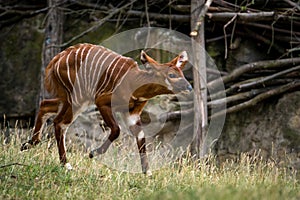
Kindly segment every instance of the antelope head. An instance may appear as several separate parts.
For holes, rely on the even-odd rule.
[[[187,64],[188,59],[186,51],[181,52],[179,55],[172,60],[166,63],[159,63],[146,54],[143,50],[141,53],[141,61],[145,67],[149,72],[153,74],[153,79],[160,84],[160,85],[165,87],[168,91],[167,93],[169,93],[190,92],[192,90],[192,86],[190,84],[186,79],[183,74],[182,70],[185,66],[186,62]]]

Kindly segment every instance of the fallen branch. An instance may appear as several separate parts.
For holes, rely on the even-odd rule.
[[[211,119],[222,116],[226,114],[227,114],[239,111],[249,107],[254,106],[258,103],[262,101],[271,97],[279,95],[293,89],[300,88],[300,81],[295,81],[295,82],[284,85],[268,91],[264,93],[258,95],[252,99],[237,105],[230,107],[225,110],[223,110],[214,114],[209,117]]]
[[[274,27],[270,25],[266,24],[262,24],[253,22],[240,22],[240,24],[241,24],[254,27],[265,29],[272,30],[275,32],[286,34],[290,35],[292,31],[284,29],[276,27]],[[295,30],[293,30],[293,34],[296,35],[300,35],[300,32]]]
[[[175,120],[187,117],[191,115],[193,115],[193,113],[194,109],[192,108],[185,110],[174,111],[172,112],[167,112],[160,115],[159,120],[161,122],[165,122],[173,120]]]
[[[29,165],[19,163],[15,162],[17,163],[12,163],[0,166],[0,168],[3,168],[12,166],[16,165],[21,166],[27,166]]]
[[[38,9],[36,9],[40,7],[36,7],[28,8],[25,10],[21,10],[13,9],[10,7],[4,7],[0,5],[0,9],[2,12],[0,15],[0,17],[4,17],[2,16],[10,14],[15,15],[22,15],[27,17],[36,15],[42,13],[46,12],[46,11],[51,8],[47,7]]]
[[[207,73],[216,75],[220,76],[218,75],[228,75],[228,73],[224,71],[220,71],[216,69],[208,68],[206,69]]]
[[[285,2],[294,7],[298,9],[299,12],[300,10],[299,0],[298,3],[296,3],[290,0],[282,0]]]
[[[211,90],[218,87],[220,84],[224,84],[235,80],[239,77],[245,73],[252,71],[254,71],[260,69],[267,69],[282,68],[291,65],[296,65],[300,64],[300,58],[290,58],[286,59],[274,60],[261,61],[247,64],[240,67],[236,69],[229,74],[225,76],[219,78],[212,81],[207,84],[208,89]]]
[[[241,93],[227,97],[220,99],[215,100],[208,102],[208,106],[211,108],[215,108],[225,105],[223,104],[227,104],[227,105],[234,102],[243,100],[251,98],[259,94],[268,90],[269,89],[264,88],[262,89],[256,89],[249,91]]]
[[[265,82],[270,80],[281,76],[289,73],[300,69],[300,66],[298,66],[282,71],[279,72],[266,77],[260,78],[259,79],[259,80],[248,83],[242,84],[238,86],[240,90],[241,89],[245,89],[248,88],[261,84],[265,83]]]
[[[230,12],[212,13],[207,13],[206,15],[208,16],[210,20],[215,21],[227,21],[231,19],[236,16],[237,16],[237,19],[240,20],[249,22],[262,21],[267,21],[274,20],[275,18],[275,12],[271,11],[272,12],[267,12],[249,13],[242,13]]]
[[[211,101],[216,100],[222,98],[224,98],[224,96],[229,96],[234,94],[235,93],[240,92],[239,86],[242,84],[243,84],[256,81],[260,79],[261,77],[257,78],[255,78],[250,80],[246,80],[232,85],[224,91],[220,91],[212,94],[208,97]],[[291,83],[295,81],[300,81],[299,78],[284,78],[280,79],[276,79],[270,80],[264,83],[263,86],[264,88],[278,86],[285,84]]]
[[[234,11],[239,10],[243,10],[242,6],[237,5],[236,3],[232,3],[222,0],[214,0],[214,3],[220,6],[222,6],[222,8],[230,9],[230,10]],[[259,10],[253,9],[248,7],[247,10],[248,11],[256,12]]]

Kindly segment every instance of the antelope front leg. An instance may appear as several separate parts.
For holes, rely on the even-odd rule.
[[[99,106],[97,105],[100,112],[103,118],[108,127],[109,126],[111,130],[111,132],[107,140],[98,148],[90,152],[89,157],[92,158],[97,155],[100,154],[104,154],[107,150],[113,141],[118,138],[118,137],[120,133],[120,129],[113,116],[111,107],[107,106]]]
[[[131,122],[135,121],[135,124],[129,126],[129,128],[131,132],[136,138],[137,143],[139,151],[141,162],[142,168],[142,172],[150,177],[152,174],[149,168],[149,164],[146,152],[146,147],[145,136],[141,126],[141,121],[139,116],[135,115],[131,115],[129,119]]]

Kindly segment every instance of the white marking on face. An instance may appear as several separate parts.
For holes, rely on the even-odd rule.
[[[140,118],[139,115],[135,114],[128,117],[128,119],[127,124],[128,122],[128,126],[131,126],[136,125],[136,124]]]
[[[183,61],[178,61],[176,65],[176,67],[180,68],[182,64]]]
[[[167,84],[167,88],[170,90],[173,90],[173,88],[168,80],[169,79],[165,79],[165,83]]]
[[[187,61],[188,59],[187,53],[188,52],[185,51],[181,52],[177,61],[176,66],[176,67],[180,68],[182,65],[182,63]]]

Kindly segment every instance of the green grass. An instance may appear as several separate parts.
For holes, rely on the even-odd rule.
[[[224,200],[229,199],[300,199],[300,187],[296,171],[286,168],[281,168],[277,166],[272,162],[264,162],[259,156],[249,157],[243,154],[240,157],[236,162],[230,161],[219,164],[213,156],[197,164],[193,164],[187,159],[183,159],[180,163],[172,163],[160,169],[153,172],[153,176],[150,178],[138,173],[134,174],[111,169],[101,164],[99,160],[89,159],[88,154],[74,148],[68,154],[69,161],[75,170],[68,172],[63,168],[59,164],[56,145],[49,150],[46,143],[37,146],[37,147],[26,152],[19,152],[21,141],[17,138],[11,138],[10,144],[4,144],[3,135],[3,130],[1,134],[0,165],[0,199],[220,199]]]

